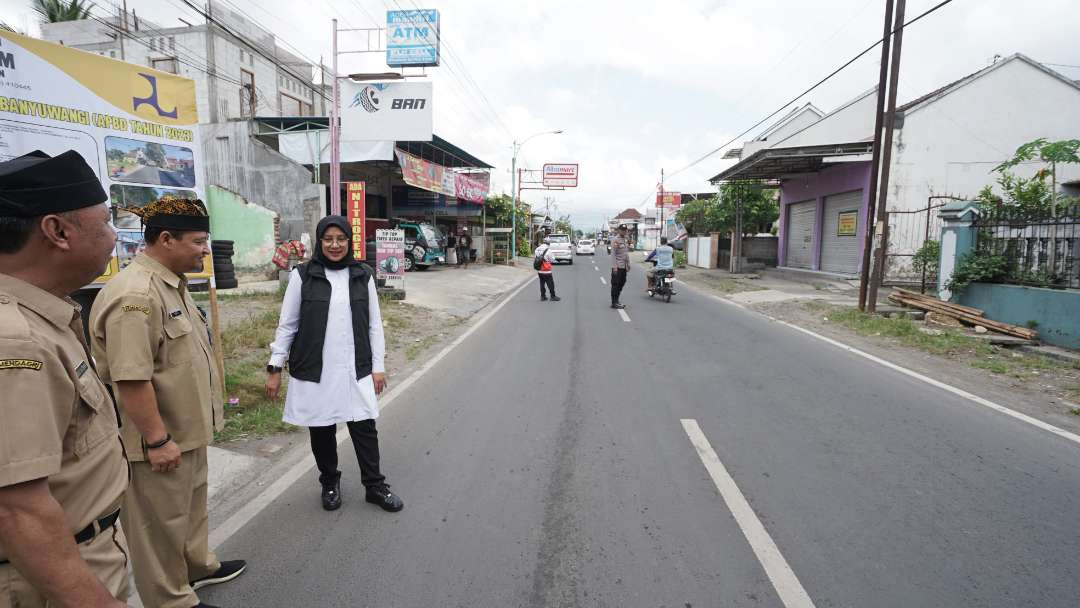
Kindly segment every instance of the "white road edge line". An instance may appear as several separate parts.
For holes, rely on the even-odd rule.
[[[724,303],[764,317],[772,321],[800,332],[883,366],[1005,415],[1026,423],[1080,445],[1080,435],[1068,431],[956,387],[929,377],[838,341],[796,325],[756,311],[742,304],[711,294],[702,294]]]
[[[618,312],[624,322],[630,323],[631,321],[630,317],[628,315],[624,309],[618,309]]]
[[[314,468],[314,463],[307,454],[265,489],[209,533],[209,546],[213,550],[219,547],[287,490],[294,482]],[[403,381],[380,398],[379,412],[385,411],[393,402],[400,395],[458,346],[487,322],[533,281],[529,276],[505,298],[463,333],[426,363],[411,374]],[[339,445],[350,437],[347,428],[343,428],[338,431],[336,438]]]
[[[695,419],[681,419],[682,425],[705,467],[763,568],[785,608],[814,608],[813,602],[746,499],[713,449]]]
[[[606,279],[604,277],[600,277],[602,284],[606,285]]]

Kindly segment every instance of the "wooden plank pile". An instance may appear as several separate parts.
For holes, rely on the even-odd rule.
[[[1038,332],[1034,330],[985,318],[984,311],[940,300],[934,297],[902,289],[896,289],[895,293],[889,294],[889,300],[901,305],[954,318],[965,324],[1028,340],[1038,340]]]

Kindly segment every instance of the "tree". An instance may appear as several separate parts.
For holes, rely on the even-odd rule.
[[[39,14],[43,22],[51,23],[89,19],[91,15],[91,10],[95,5],[82,0],[33,0],[32,5],[33,10]]]
[[[165,165],[165,152],[163,146],[158,143],[147,143],[145,147],[145,154],[148,159],[153,162],[156,166],[161,167]]]
[[[767,187],[759,182],[735,182],[722,184],[717,195],[706,199],[692,200],[684,203],[676,215],[676,220],[686,228],[688,234],[705,234],[711,232],[729,232],[735,229],[740,203],[742,207],[743,234],[751,234],[770,231],[772,225],[780,215],[775,189]]]
[[[1035,175],[1037,179],[1044,180],[1047,176],[1051,177],[1050,201],[1052,217],[1057,217],[1056,167],[1058,163],[1080,164],[1080,139],[1063,140],[1050,143],[1046,138],[1040,138],[1020,146],[1012,158],[995,167],[995,171],[1004,175],[1010,169],[1022,163],[1030,162],[1036,159],[1048,164],[1037,171]]]
[[[562,216],[556,220],[554,224],[554,232],[564,234],[570,235],[572,229],[569,216]]]
[[[511,196],[506,194],[488,196],[485,200],[486,212],[490,222],[496,227],[510,227],[512,219],[513,200]],[[519,255],[531,255],[530,245],[528,236],[529,223],[531,216],[531,208],[523,201],[519,200],[516,215],[516,237]]]

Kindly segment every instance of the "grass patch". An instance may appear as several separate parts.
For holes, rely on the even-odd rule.
[[[283,397],[274,402],[265,397],[265,367],[269,352],[268,348],[273,339],[278,320],[278,310],[271,310],[251,317],[232,326],[223,332],[222,343],[225,360],[225,373],[226,399],[235,398],[239,403],[235,406],[225,405],[225,428],[215,436],[215,440],[221,442],[262,437],[291,431],[297,428],[282,421]]]
[[[806,306],[811,309],[825,314],[829,321],[840,324],[851,329],[864,336],[883,336],[897,339],[904,345],[921,349],[934,354],[947,355],[967,351],[983,356],[994,355],[995,348],[979,340],[967,337],[952,331],[945,331],[936,335],[923,332],[915,322],[906,318],[884,317],[865,313],[855,309],[840,308],[817,302],[809,302]]]
[[[422,353],[432,346],[432,345],[440,340],[441,336],[437,335],[432,335],[423,338],[416,342],[414,342],[407,347],[405,352],[406,358],[410,362],[417,358]]]
[[[702,274],[701,277],[705,284],[710,288],[725,294],[729,294],[752,291],[759,291],[765,289],[758,286],[745,283],[740,280],[708,274]]]
[[[972,367],[988,370],[996,374],[1006,374],[1010,372],[1011,368],[1009,365],[1002,361],[990,360],[979,360],[971,362]]]
[[[1071,410],[1070,408],[1070,413],[1077,416],[1080,416],[1080,408],[1072,408]]]
[[[823,315],[830,322],[844,326],[863,336],[885,337],[894,339],[903,345],[919,349],[936,355],[953,356],[964,355],[972,367],[987,370],[995,374],[1008,374],[1019,379],[1027,379],[1038,374],[1075,369],[1080,369],[1080,364],[1062,362],[1042,356],[1012,353],[1006,349],[994,346],[983,340],[963,335],[959,332],[945,329],[933,334],[922,331],[919,324],[907,318],[888,318],[861,312],[856,309],[841,308],[812,300],[804,305],[807,309]],[[1080,399],[1080,386],[1067,390],[1072,399]]]

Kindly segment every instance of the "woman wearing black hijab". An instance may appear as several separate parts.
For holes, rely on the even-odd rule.
[[[312,449],[320,474],[323,508],[333,511],[341,506],[340,475],[337,453],[336,424],[346,422],[361,470],[361,480],[366,489],[366,500],[388,511],[399,511],[404,507],[402,499],[390,491],[379,468],[379,449],[375,420],[378,415],[377,395],[386,388],[384,336],[375,282],[367,267],[355,260],[352,247],[352,230],[343,216],[328,216],[318,223],[313,260],[298,266],[292,271],[282,306],[279,324],[271,350],[266,389],[268,397],[277,398],[281,383],[281,372],[287,360],[290,377],[283,418],[288,423],[309,428]]]

